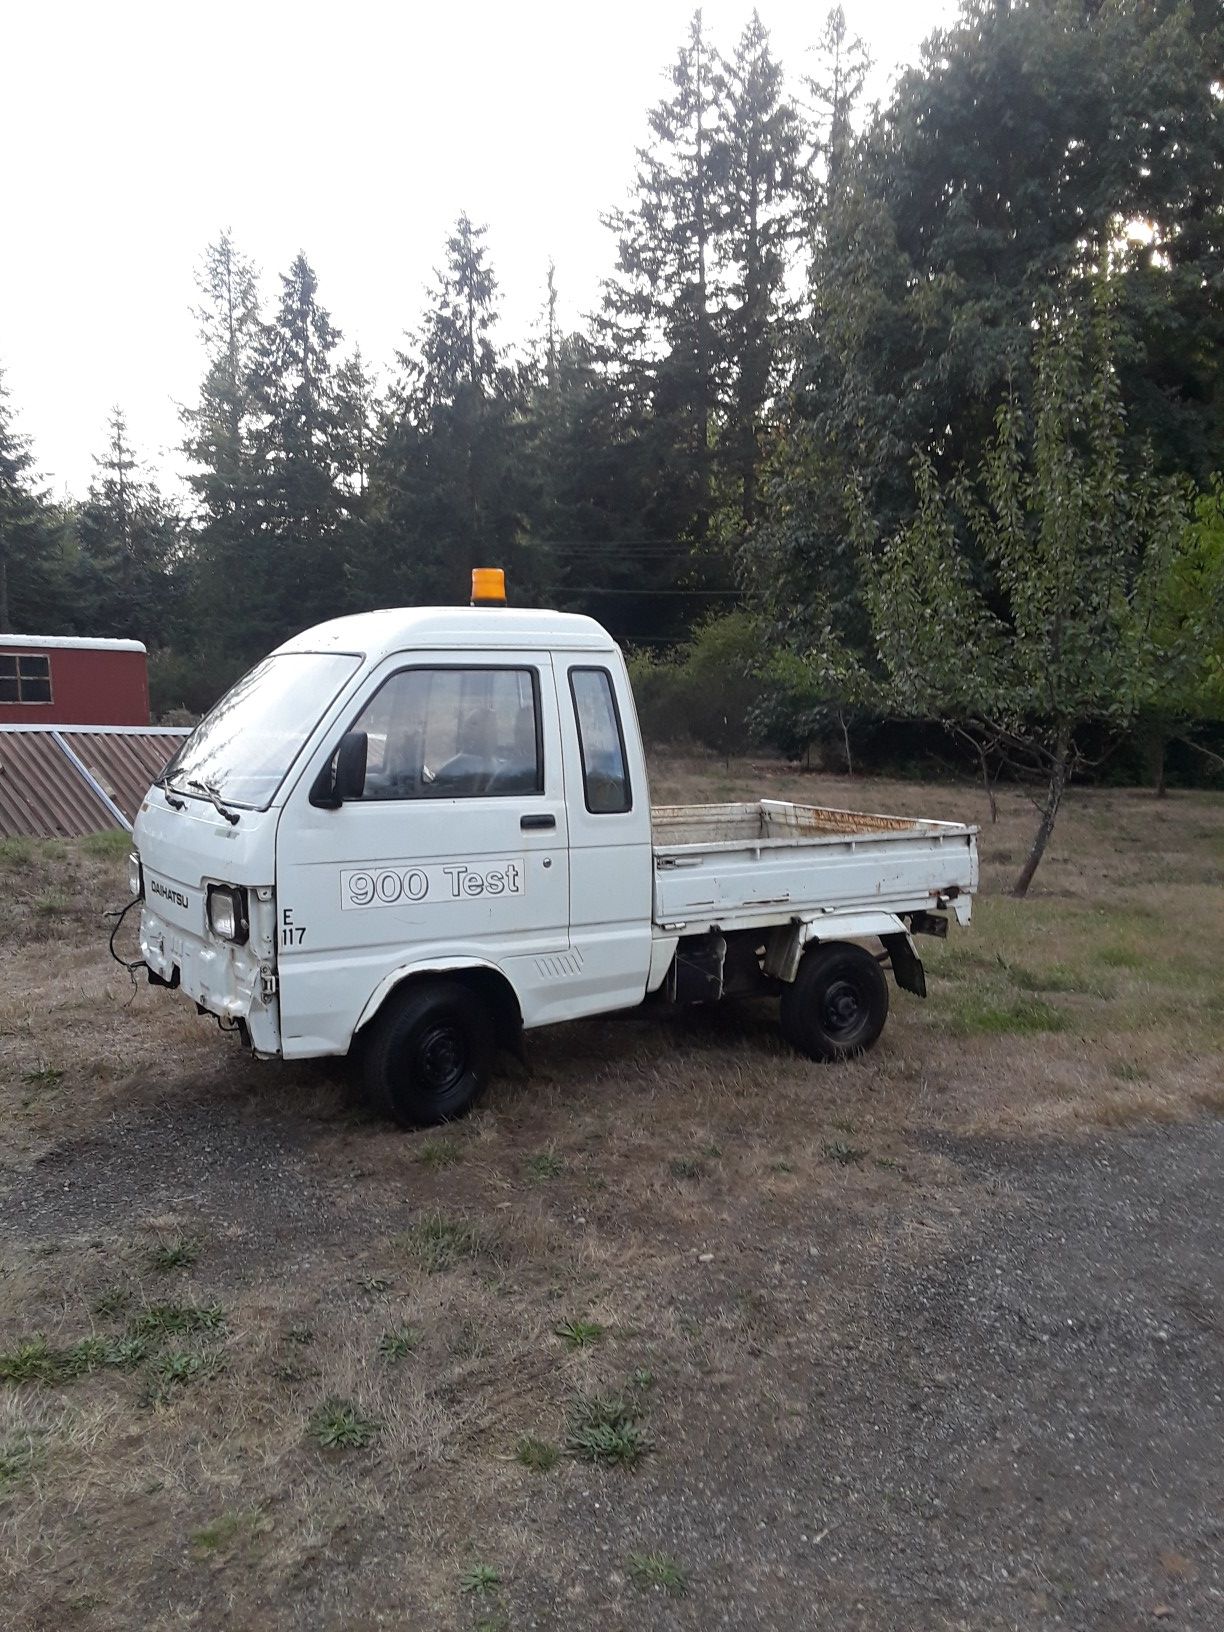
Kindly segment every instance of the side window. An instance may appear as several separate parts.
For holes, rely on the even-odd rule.
[[[543,791],[538,674],[529,668],[408,668],[388,678],[351,727],[368,733],[366,800],[423,799],[532,794]]]
[[[0,702],[48,703],[52,700],[49,657],[42,655],[2,655],[0,659]]]
[[[601,668],[572,668],[569,673],[582,761],[586,809],[594,814],[627,813],[632,804],[621,723],[609,671]]]

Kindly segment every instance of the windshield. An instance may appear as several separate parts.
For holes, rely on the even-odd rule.
[[[353,654],[285,653],[266,658],[235,684],[192,733],[168,765],[161,779],[171,790],[215,798],[232,805],[266,810],[309,734],[361,660]]]

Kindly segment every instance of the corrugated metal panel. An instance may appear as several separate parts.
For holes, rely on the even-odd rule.
[[[185,733],[181,731],[149,730],[78,732],[66,727],[59,733],[108,796],[123,812],[129,822],[133,822],[148,789],[178,747]]]
[[[14,727],[0,725],[0,837],[72,837],[121,827],[118,811],[130,826],[149,787],[187,732],[168,728],[98,728]]]
[[[50,731],[0,731],[0,833],[5,837],[73,837],[116,827],[114,816],[67,757]]]

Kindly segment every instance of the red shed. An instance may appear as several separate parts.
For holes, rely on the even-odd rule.
[[[0,634],[0,724],[149,726],[149,711],[146,647],[141,643],[127,640]]]

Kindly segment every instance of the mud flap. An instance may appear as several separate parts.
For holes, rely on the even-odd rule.
[[[910,936],[906,932],[881,935],[880,940],[888,952],[896,986],[924,999],[927,994],[924,968],[921,960],[917,954]]]

